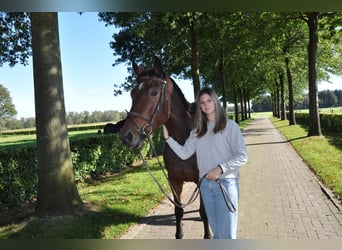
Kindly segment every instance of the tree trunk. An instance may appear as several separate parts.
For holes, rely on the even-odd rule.
[[[246,120],[248,116],[247,111],[248,113],[247,108],[247,97],[246,88],[243,88],[244,105],[244,119]]]
[[[235,122],[238,123],[239,123],[239,115],[238,104],[238,100],[236,87],[234,87],[234,102],[235,118]]]
[[[251,110],[250,103],[250,99],[249,90],[247,94],[247,98],[248,112],[248,117],[250,120],[251,116]]]
[[[280,108],[279,93],[279,83],[277,82],[275,82],[274,100],[275,108],[275,116],[278,118],[280,118]]]
[[[286,57],[285,60],[287,77],[288,81],[289,100],[289,125],[295,125],[296,123],[294,109],[294,101],[293,86],[293,82],[291,70],[289,64],[290,64],[289,57]]]
[[[308,19],[309,33],[308,56],[309,72],[308,71],[309,85],[309,127],[308,136],[320,136],[322,135],[320,122],[318,100],[317,74],[316,63],[317,52],[318,40],[318,22],[319,12],[307,12]]]
[[[286,120],[286,112],[285,95],[285,90],[284,75],[282,72],[279,76],[280,90],[280,94],[281,98],[280,102],[281,108],[280,107],[281,113],[281,120]]]
[[[82,204],[75,182],[72,165],[66,118],[64,99],[62,76],[58,27],[58,18],[57,13],[31,13],[31,20],[34,84],[38,155],[38,164],[39,168],[37,201],[35,211],[38,216],[43,216],[61,214],[68,214],[74,211],[75,208]]]
[[[200,90],[200,81],[199,60],[199,37],[198,30],[196,26],[196,22],[195,18],[191,18],[190,24],[191,42],[191,72],[193,81],[194,93],[195,99]]]
[[[219,64],[219,73],[221,81],[222,100],[224,110],[226,110],[227,106],[226,89],[226,84],[224,70],[224,62],[223,47],[221,51],[221,56]]]
[[[275,116],[276,118],[276,109],[275,96],[275,92],[274,90],[271,94],[272,108],[274,118]]]
[[[241,117],[241,121],[245,120],[244,117],[244,105],[243,96],[243,92],[242,88],[239,88],[240,96],[240,104],[241,110],[240,108]]]

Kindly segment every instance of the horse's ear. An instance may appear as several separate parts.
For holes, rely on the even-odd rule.
[[[140,75],[142,72],[143,71],[141,67],[139,67],[137,63],[134,61],[132,61],[132,65],[135,73],[136,75]]]
[[[155,56],[154,59],[154,69],[157,75],[164,75],[164,72],[163,67],[161,61],[159,57]]]

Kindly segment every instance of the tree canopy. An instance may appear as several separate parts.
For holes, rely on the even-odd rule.
[[[146,12],[144,13],[99,13],[100,20],[107,25],[113,25],[120,31],[114,35],[110,45],[114,51],[114,55],[119,56],[114,65],[133,60],[146,65],[150,65],[154,54],[161,55],[166,73],[193,80],[195,94],[201,86],[212,86],[221,97],[224,105],[228,101],[236,104],[239,99],[242,106],[249,104],[249,100],[257,98],[265,92],[271,93],[274,97],[273,105],[284,108],[287,104],[293,115],[294,98],[302,98],[304,90],[312,92],[310,111],[313,124],[319,124],[317,105],[317,81],[322,80],[329,80],[330,73],[341,75],[341,43],[342,13],[316,13],[312,12],[304,13],[297,12],[289,13],[263,12],[259,13],[225,12],[212,13],[206,12],[191,12],[169,13]],[[122,85],[115,85],[115,94],[119,94],[132,88],[132,75]],[[308,134],[315,135],[322,133],[315,128]]]
[[[278,107],[288,105],[291,112],[293,100],[303,98],[303,91],[309,89],[309,86],[317,86],[317,82],[321,80],[328,80],[331,74],[342,75],[342,38],[341,34],[342,20],[342,13],[261,12],[256,13],[244,12],[128,12],[111,13],[99,12],[99,18],[105,25],[114,26],[113,33],[113,39],[110,43],[115,59],[114,66],[120,63],[127,63],[129,69],[133,60],[145,67],[151,66],[154,55],[158,55],[162,60],[166,73],[176,78],[192,79],[195,94],[202,86],[212,86],[221,97],[224,105],[228,102],[243,106],[267,92],[274,96],[273,105]],[[7,62],[12,66],[18,63],[27,64],[28,59],[31,55],[31,33],[29,32],[30,22],[28,13],[8,13],[0,12],[0,19],[0,66]],[[309,19],[315,16],[317,39],[317,48],[313,52],[316,57],[308,56],[312,54],[308,48],[314,48],[310,34]],[[129,91],[133,86],[133,73],[127,77],[125,82],[114,86],[114,95],[120,94],[124,91]],[[314,95],[311,100],[313,114],[318,111],[314,109],[317,93],[317,88],[313,88]],[[311,67],[309,62],[314,62],[315,68]]]
[[[0,68],[4,63],[8,63],[11,67],[18,63],[20,63],[24,65],[28,65],[28,60],[32,54],[31,45],[30,21],[28,13],[22,12],[10,13],[0,12]]]

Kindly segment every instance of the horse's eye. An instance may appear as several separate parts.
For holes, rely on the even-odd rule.
[[[151,96],[155,96],[159,93],[155,90],[152,90],[151,92]]]

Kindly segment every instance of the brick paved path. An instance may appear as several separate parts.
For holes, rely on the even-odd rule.
[[[245,128],[243,133],[249,156],[249,161],[240,171],[239,227],[238,238],[243,239],[290,239],[294,238],[307,239],[342,239],[342,216],[341,212],[322,191],[320,184],[302,160],[290,145],[267,118],[258,118]],[[164,201],[155,209],[138,225],[131,228],[122,238],[127,239],[174,239],[175,229],[175,219],[173,213],[173,207],[169,201]],[[203,239],[203,230],[198,211],[199,204],[198,199],[193,205],[186,207],[184,219],[184,239]],[[191,183],[186,183],[185,190],[187,194],[191,194],[195,186]]]

